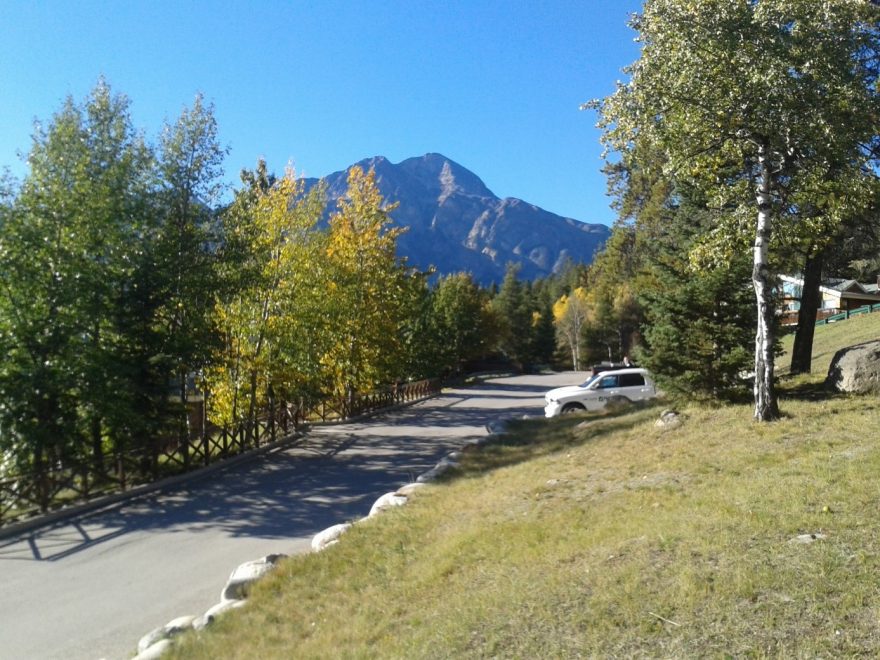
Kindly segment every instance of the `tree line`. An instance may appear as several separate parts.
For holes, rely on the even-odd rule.
[[[672,391],[714,397],[738,396],[743,390],[743,374],[751,373],[755,420],[771,420],[780,416],[773,373],[779,345],[777,273],[802,273],[805,282],[793,352],[792,373],[808,371],[821,275],[877,275],[880,142],[880,5],[863,0],[647,0],[630,22],[642,47],[640,58],[624,70],[628,77],[609,97],[588,102],[584,108],[597,110],[608,160],[606,170],[619,217],[608,246],[586,276],[587,289],[605,305],[642,360]]]
[[[154,451],[158,442],[174,438],[185,448],[190,432],[186,405],[196,391],[205,394],[210,421],[221,426],[254,421],[263,410],[292,402],[325,398],[343,401],[401,381],[457,375],[468,369],[502,364],[522,368],[555,361],[553,304],[579,271],[572,265],[565,275],[537,283],[521,282],[512,266],[500,286],[483,288],[464,272],[441,277],[412,268],[395,250],[402,229],[390,221],[394,205],[383,200],[373,173],[354,167],[349,173],[347,194],[330,210],[322,184],[308,189],[292,170],[276,177],[262,160],[241,174],[241,184],[229,195],[221,179],[224,155],[212,106],[200,96],[151,141],[133,127],[130,101],[101,80],[81,103],[69,97],[46,125],[36,124],[23,180],[3,177],[0,193],[0,456],[3,473],[39,472],[52,465],[88,464],[103,474],[108,455]]]

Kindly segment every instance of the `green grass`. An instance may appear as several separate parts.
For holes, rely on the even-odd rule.
[[[247,606],[224,617],[207,632],[186,636],[173,652],[173,657],[212,658],[687,657],[875,657],[880,655],[880,512],[880,447],[874,430],[880,423],[880,402],[875,398],[829,396],[783,398],[784,420],[770,424],[751,423],[751,406],[693,406],[683,410],[685,423],[667,432],[654,427],[660,405],[606,415],[520,422],[497,443],[466,455],[461,469],[450,480],[420,492],[409,504],[354,527],[339,544],[319,554],[291,558],[257,587]],[[869,316],[817,330],[817,372],[852,322],[857,344],[874,331],[859,327]],[[800,534],[826,535],[809,545],[791,541]]]
[[[833,356],[838,349],[871,340],[880,339],[880,312],[859,316],[843,321],[816,327],[812,355],[812,381],[824,379]],[[789,352],[793,342],[793,335],[789,334],[783,339],[782,344],[785,354],[777,360],[777,371],[783,375],[787,373],[790,362]]]

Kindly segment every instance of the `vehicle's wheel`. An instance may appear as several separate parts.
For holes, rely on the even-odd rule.
[[[585,407],[578,403],[567,403],[562,409],[561,414],[568,414],[585,411]]]

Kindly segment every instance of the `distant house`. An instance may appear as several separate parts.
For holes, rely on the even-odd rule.
[[[820,285],[820,303],[817,315],[817,320],[867,305],[880,303],[880,287],[877,283],[867,284],[841,278],[828,278],[823,280]],[[783,275],[779,277],[781,284],[782,301],[780,311],[781,320],[783,325],[796,325],[800,306],[803,284],[803,278]]]

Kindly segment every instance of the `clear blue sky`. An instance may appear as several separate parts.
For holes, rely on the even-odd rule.
[[[102,74],[115,90],[131,98],[134,123],[151,138],[201,91],[214,104],[222,142],[231,148],[226,163],[227,181],[237,183],[237,172],[263,156],[277,173],[289,162],[303,175],[321,177],[368,156],[384,155],[393,162],[437,151],[475,172],[497,195],[518,197],[560,215],[609,224],[614,216],[608,206],[594,114],[577,110],[581,102],[610,93],[623,68],[639,55],[626,19],[641,4],[635,0],[490,0],[371,0],[290,0],[286,2],[159,0],[58,1],[0,0],[0,164],[20,178],[26,170],[17,154],[29,150],[33,119],[48,120],[69,94],[80,102]]]

